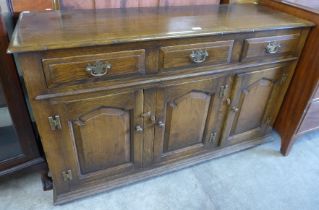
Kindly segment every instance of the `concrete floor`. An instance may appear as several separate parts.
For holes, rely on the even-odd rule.
[[[282,157],[279,153],[279,140],[255,148],[204,163],[190,168],[118,189],[80,200],[61,206],[52,206],[52,191],[42,192],[40,179],[38,174],[30,174],[10,177],[0,180],[0,210],[45,210],[49,209],[64,210],[127,210],[236,210],[319,210],[319,132],[315,132],[305,136],[296,143],[289,157]]]

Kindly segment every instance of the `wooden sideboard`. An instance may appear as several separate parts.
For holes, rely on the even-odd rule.
[[[294,142],[299,135],[309,131],[315,130],[319,128],[319,83],[318,85],[319,77],[319,1],[291,0],[280,1],[278,0],[262,0],[260,3],[269,7],[292,14],[305,19],[313,21],[316,25],[309,35],[309,37],[303,53],[297,66],[295,75],[292,81],[286,96],[285,101],[280,112],[279,113],[278,118],[275,124],[275,128],[281,136],[282,140],[281,152],[285,155],[288,155]]]
[[[117,187],[176,170],[210,159],[251,147],[267,141],[287,88],[294,73],[295,67],[312,23],[256,5],[208,6],[98,10],[72,11],[55,11],[21,14],[8,51],[15,54],[23,72],[30,99],[54,183],[54,200],[57,205],[88,195]]]

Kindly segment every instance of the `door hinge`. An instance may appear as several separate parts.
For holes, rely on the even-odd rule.
[[[209,143],[214,143],[216,139],[217,133],[216,132],[212,132],[209,139]]]
[[[64,182],[71,181],[73,179],[72,175],[72,171],[70,170],[66,170],[68,171],[62,171],[63,180],[66,181]]]
[[[61,130],[62,128],[61,124],[60,117],[59,115],[54,115],[56,116],[52,116],[48,117],[49,122],[51,130]]]
[[[228,85],[224,85],[220,86],[220,88],[219,97],[222,98],[224,97],[228,88]]]

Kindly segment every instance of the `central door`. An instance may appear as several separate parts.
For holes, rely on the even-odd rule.
[[[191,155],[195,155],[204,151],[217,145],[217,137],[219,134],[219,123],[222,121],[219,114],[222,100],[222,96],[219,94],[226,78],[209,77],[211,78],[199,79],[185,82],[178,84],[170,84],[164,85],[156,90],[156,116],[157,122],[155,128],[154,153],[154,158],[155,162],[170,161],[185,157]]]

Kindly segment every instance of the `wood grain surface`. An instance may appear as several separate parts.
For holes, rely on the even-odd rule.
[[[258,142],[269,135],[309,31],[311,23],[285,14],[254,5],[176,7],[133,9],[89,10],[62,12],[24,13],[21,17],[10,49],[15,51],[22,70],[37,124],[47,156],[54,183],[54,202],[60,203],[143,179],[155,175],[208,159],[218,153],[227,154],[226,146],[234,152]],[[121,73],[129,66],[136,72],[139,68],[138,63],[145,63],[145,74],[130,75],[122,74],[120,78],[108,78],[106,74],[101,74],[95,78],[90,78],[91,73],[85,67],[95,61],[100,62],[109,60],[114,66],[114,74]],[[258,45],[245,47],[250,54],[257,52],[257,58],[241,60],[245,40],[257,39]],[[267,40],[275,40],[282,48],[282,52],[274,52],[269,60],[264,53],[268,44]],[[48,120],[59,114],[58,127],[53,129]],[[48,85],[50,80],[54,83],[64,83],[55,87]],[[136,59],[122,59],[123,53]],[[48,79],[51,73],[56,76],[56,80]],[[30,31],[40,25],[41,30]],[[194,63],[194,55],[201,63]]]
[[[277,12],[267,8],[254,5],[231,5],[216,6],[211,6],[176,7],[164,8],[123,9],[101,10],[65,11],[51,11],[32,13],[21,13],[19,22],[16,27],[8,52],[19,52],[66,48],[121,43],[136,41],[154,40],[195,36],[211,35],[232,33],[236,31],[247,32],[268,30],[269,29],[279,29],[310,26],[312,23],[299,19],[283,13]]]

